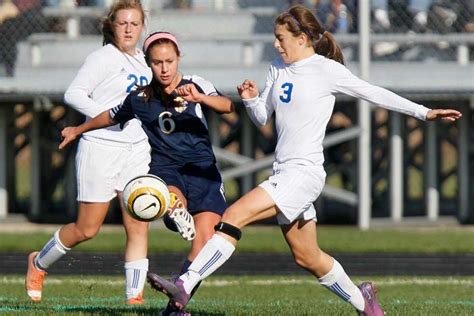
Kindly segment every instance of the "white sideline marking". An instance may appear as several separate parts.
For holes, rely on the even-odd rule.
[[[318,284],[315,278],[309,277],[305,279],[284,279],[274,278],[254,280],[226,280],[214,278],[203,283],[203,286],[220,287],[242,284],[257,285],[261,286],[264,285],[270,286],[275,285],[288,285],[311,284]],[[411,278],[403,278],[399,279],[395,278],[386,280],[381,280],[375,281],[376,285],[381,286],[414,285],[412,284],[429,286],[434,285],[459,285],[474,286],[474,280],[449,277],[445,279]],[[91,279],[87,280],[74,278],[68,279],[59,279],[52,277],[45,279],[46,284],[98,285],[117,286],[124,286],[124,280],[113,280],[109,281],[105,280],[97,280]],[[12,277],[4,276],[0,278],[0,284],[24,284],[24,277]]]

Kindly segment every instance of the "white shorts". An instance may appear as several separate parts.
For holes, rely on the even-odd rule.
[[[324,186],[326,174],[324,170],[323,166],[308,166],[292,164],[279,164],[275,162],[273,166],[273,175],[259,185],[268,192],[275,203],[279,212],[277,216],[278,223],[281,225],[287,225],[298,219],[311,220],[317,221],[316,212],[313,204],[321,193]]]
[[[78,147],[76,158],[76,168],[77,188],[78,192],[77,199],[80,202],[107,202],[113,199],[117,195],[117,191],[122,191],[126,183],[131,179],[139,175],[148,174],[150,159],[150,146],[147,140],[136,143],[120,143],[113,141],[98,140],[97,142],[93,140],[81,138]]]

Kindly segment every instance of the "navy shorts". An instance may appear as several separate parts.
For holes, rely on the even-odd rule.
[[[178,187],[187,199],[188,210],[192,215],[204,211],[209,211],[221,215],[223,214],[227,206],[225,198],[224,187],[220,173],[217,167],[214,163],[204,162],[206,163],[189,163],[182,166],[150,166],[149,173],[157,176],[164,180],[168,185],[172,185]]]

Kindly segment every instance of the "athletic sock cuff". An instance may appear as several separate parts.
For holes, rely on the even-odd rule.
[[[60,240],[59,235],[60,229],[59,229],[55,232],[54,237],[54,238],[59,249],[65,252],[63,253],[65,254],[67,252],[71,250],[71,248],[65,247]]]
[[[126,269],[137,269],[144,270],[148,271],[149,265],[149,261],[147,258],[143,258],[143,259],[134,260],[134,261],[125,262],[124,267]]]

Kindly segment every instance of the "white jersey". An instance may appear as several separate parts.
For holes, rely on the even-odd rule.
[[[113,45],[109,44],[90,54],[65,93],[64,100],[75,109],[86,116],[86,120],[93,118],[102,112],[110,109],[122,103],[126,96],[139,85],[143,86],[148,84],[151,80],[151,70],[146,63],[142,52],[139,49],[134,57],[122,52]],[[101,129],[88,132],[84,134],[83,138],[97,141],[104,140],[125,143],[137,143],[147,138],[138,120],[134,119],[126,123],[123,127],[116,125]]]
[[[276,116],[277,144],[275,152],[276,163],[287,163],[307,165],[322,165],[324,161],[323,150],[323,140],[328,122],[332,114],[335,102],[335,93],[342,93],[366,100],[388,109],[411,115],[420,119],[424,120],[429,109],[399,96],[392,92],[370,84],[354,76],[344,65],[316,54],[287,66],[279,57],[271,65],[264,90],[259,97],[243,100],[252,121],[259,126],[265,124],[275,111]]]

